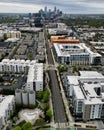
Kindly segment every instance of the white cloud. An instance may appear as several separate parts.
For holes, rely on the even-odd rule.
[[[0,13],[3,13],[1,12],[6,13],[21,13],[21,12],[25,13],[32,12],[36,12],[41,8],[43,7],[40,5],[29,4],[17,3],[9,3],[5,2],[7,3],[3,2],[0,2]]]
[[[52,0],[53,1],[47,0],[0,0],[0,12],[2,12],[9,13],[7,12],[21,13],[36,12],[45,6],[49,7],[50,8],[54,8],[52,7],[56,6],[64,12],[69,13],[96,13],[94,14],[99,13],[103,13],[104,15],[104,0],[58,0],[60,1]]]

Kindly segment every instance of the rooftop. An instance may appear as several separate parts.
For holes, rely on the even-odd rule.
[[[76,76],[69,76],[67,77],[70,84],[78,85],[79,84],[78,79],[78,77]]]
[[[51,43],[64,43],[62,44],[66,43],[64,44],[68,43],[79,44],[79,40],[78,39],[66,38],[64,37],[66,36],[51,36]]]
[[[54,42],[54,47],[58,56],[64,56],[77,55],[75,54],[80,55],[89,55],[87,56],[92,55],[90,56],[95,57],[96,56],[101,57],[101,55],[90,50],[90,48],[89,48],[84,44],[86,43],[83,43],[75,44],[76,43],[70,44],[71,43],[67,44],[63,43],[65,44],[59,44],[56,42],[55,44]]]
[[[29,69],[28,74],[27,82],[40,81],[44,80],[43,79],[43,64],[41,63],[38,64],[37,62],[34,66],[32,64]]]
[[[77,99],[81,99],[84,100],[84,96],[79,86],[77,85],[78,86],[73,86],[75,97],[76,95]]]
[[[80,71],[80,77],[83,77],[88,78],[86,77],[90,78],[94,77],[95,78],[104,78],[104,76],[100,73],[96,71]]]
[[[102,91],[101,90],[103,89],[100,89],[101,93],[101,95],[97,93],[99,88],[102,88],[100,87],[104,86],[104,76],[96,71],[80,71],[80,76],[68,76],[67,75],[68,83],[72,85],[73,86],[72,90],[73,88],[75,95],[77,99],[85,99],[86,104],[91,104],[91,103],[93,104],[102,103],[102,99],[104,98],[104,95]]]
[[[5,115],[5,110],[7,110],[8,109],[8,105],[13,101],[14,97],[13,95],[5,96],[0,95],[0,116]]]

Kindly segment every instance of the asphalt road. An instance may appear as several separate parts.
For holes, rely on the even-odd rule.
[[[66,116],[63,103],[62,98],[60,92],[58,81],[56,74],[54,70],[49,70],[50,79],[51,83],[52,98],[53,105],[54,117],[55,122],[58,123],[67,122]],[[54,65],[54,63],[51,52],[48,41],[47,36],[45,31],[45,35],[46,47],[47,53],[48,63]]]
[[[60,93],[59,84],[58,83],[56,74],[54,70],[49,70],[49,72],[51,83],[52,98],[53,105],[54,113],[55,122],[61,122],[59,123],[66,122],[67,122],[65,112],[63,103],[62,98]]]
[[[48,41],[47,36],[47,32],[45,30],[44,32],[46,45],[46,50],[48,61],[48,63],[54,65],[54,63],[51,52]]]

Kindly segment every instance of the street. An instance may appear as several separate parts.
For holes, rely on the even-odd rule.
[[[54,111],[54,114],[55,122],[59,122],[62,123],[63,122],[67,122],[65,112],[63,103],[62,98],[60,94],[59,84],[58,83],[56,74],[54,70],[49,70],[49,72],[51,83],[52,98],[52,99]]]
[[[59,123],[66,122],[67,122],[65,111],[62,99],[61,94],[59,87],[59,85],[55,70],[49,70],[49,74],[51,82],[51,86],[52,96],[53,108],[54,114],[54,118],[55,122]],[[54,65],[54,63],[51,52],[48,41],[46,31],[44,31],[45,33],[44,32],[46,45],[47,55],[48,63],[52,65]]]

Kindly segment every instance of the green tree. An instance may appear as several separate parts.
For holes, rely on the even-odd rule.
[[[59,72],[63,72],[68,70],[68,67],[66,66],[61,65],[57,67],[59,71]]]
[[[94,130],[96,130],[96,128],[91,129]]]
[[[79,69],[75,66],[73,66],[72,70],[73,68],[73,72],[79,71],[77,70]]]
[[[43,97],[43,102],[47,102],[49,99],[50,94],[48,90],[46,90],[45,92],[44,90]]]
[[[53,113],[52,115],[52,110],[50,109],[49,108],[46,112],[47,119],[50,121],[52,117]]]
[[[45,111],[49,108],[49,104],[47,103],[43,103],[43,108]]]
[[[31,61],[32,57],[32,53],[30,53],[32,52],[28,53],[28,57]]]
[[[50,33],[49,35],[48,33],[47,38],[50,39],[51,37]]]
[[[0,82],[4,82],[4,80],[1,76],[0,78]]]
[[[13,130],[22,130],[20,126],[16,126]]]
[[[22,127],[23,130],[32,130],[32,124],[30,122],[26,122]]]
[[[0,92],[0,94],[9,95],[15,95],[15,91],[11,89],[2,89]]]
[[[39,91],[37,94],[37,99],[41,100],[43,97],[43,91]]]
[[[39,130],[44,130],[44,128],[39,128]]]
[[[35,123],[35,126],[44,126],[46,124],[44,119],[40,118],[41,119],[37,119]]]
[[[78,70],[82,70],[82,69],[79,65]]]

